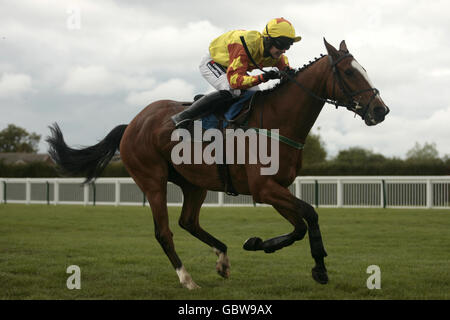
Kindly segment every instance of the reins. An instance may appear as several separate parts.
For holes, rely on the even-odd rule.
[[[359,109],[363,108],[363,109],[360,115],[364,121],[365,120],[369,107],[372,102],[379,93],[379,90],[375,88],[369,88],[353,92],[350,89],[342,78],[337,66],[340,62],[347,58],[352,58],[354,57],[348,52],[333,61],[331,56],[327,56],[329,57],[333,74],[333,83],[332,96],[334,99],[325,98],[318,95],[302,84],[293,76],[286,71],[280,70],[279,71],[282,76],[292,82],[303,90],[309,95],[315,99],[325,103],[333,105],[337,108],[340,107],[344,107],[358,114]],[[274,138],[297,149],[303,149],[304,145],[281,135],[273,135],[267,134],[267,130],[256,128],[251,128],[270,137]],[[372,90],[373,94],[368,103],[363,107],[359,105],[359,102],[355,102],[354,98],[359,95]],[[250,61],[256,68],[264,73],[269,72],[262,69],[254,60],[250,52],[243,36],[240,36],[240,39],[247,55]],[[336,81],[340,89],[345,95],[347,102],[341,102],[336,99],[336,91],[335,93]],[[262,120],[262,111],[261,113],[261,122]],[[321,55],[322,58],[326,56]]]
[[[375,88],[369,88],[355,92],[351,92],[343,80],[336,66],[343,60],[347,58],[354,58],[350,53],[346,53],[334,61],[330,58],[333,75],[333,97],[335,97],[335,88],[336,78],[338,84],[348,101],[347,103],[337,101],[337,99],[330,99],[321,97],[316,94],[299,82],[298,82],[296,78],[292,76],[288,73],[282,70],[278,70],[282,76],[293,82],[312,97],[325,103],[334,105],[336,108],[340,107],[344,107],[356,113],[357,113],[359,104],[354,102],[354,97],[368,91],[372,91],[373,95],[367,104],[365,105],[361,115],[362,119],[365,119],[370,104],[375,98],[379,94],[379,90]],[[255,61],[251,55],[243,36],[239,36],[241,41],[249,59],[256,68],[264,73],[269,72],[262,69]]]
[[[338,64],[343,60],[347,58],[354,58],[350,53],[346,53],[335,61],[331,61],[331,65],[333,73],[333,85],[332,96],[336,97],[335,91],[335,87],[336,81],[349,102],[346,103],[337,101],[337,99],[329,99],[321,97],[317,95],[299,82],[298,82],[296,78],[292,76],[288,73],[280,70],[280,74],[296,84],[298,86],[308,93],[312,97],[322,102],[334,105],[336,108],[340,107],[344,107],[348,109],[357,113],[358,108],[358,104],[354,102],[353,98],[363,93],[368,91],[372,91],[373,95],[369,101],[364,107],[364,109],[361,115],[362,119],[365,119],[368,109],[371,103],[379,93],[379,90],[375,88],[370,88],[357,91],[353,92],[348,88],[342,78],[337,67]]]

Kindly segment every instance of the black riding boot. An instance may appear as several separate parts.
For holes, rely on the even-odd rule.
[[[181,128],[186,127],[192,121],[202,117],[214,111],[216,107],[227,101],[231,100],[233,97],[229,91],[225,90],[219,90],[221,91],[216,91],[204,96],[193,103],[190,107],[183,111],[171,117],[172,120],[177,128]]]

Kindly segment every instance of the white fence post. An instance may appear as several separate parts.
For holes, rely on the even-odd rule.
[[[119,206],[120,204],[120,183],[119,179],[116,179],[115,182],[115,206]]]
[[[27,205],[29,205],[31,201],[31,182],[30,178],[26,178],[26,187],[25,191],[26,189],[25,195],[26,193],[26,198],[25,200]]]
[[[343,207],[344,201],[343,183],[341,179],[337,179],[337,207],[339,208]]]
[[[89,202],[89,183],[88,185],[87,183],[83,185],[83,202],[84,206],[87,206]]]
[[[223,207],[224,205],[224,192],[218,192],[218,205],[219,207]]]
[[[5,192],[4,189],[5,180],[1,179],[0,180],[0,204],[5,202],[4,195]]]
[[[58,179],[55,179],[54,182],[54,205],[57,205],[59,202],[59,183]]]
[[[433,204],[433,191],[432,184],[430,179],[427,179],[426,184],[426,207],[428,208],[432,208]]]
[[[301,188],[300,179],[296,179],[294,183],[295,183],[295,196],[299,199],[301,199]]]

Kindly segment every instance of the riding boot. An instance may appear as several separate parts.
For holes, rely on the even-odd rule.
[[[219,90],[206,95],[195,101],[190,107],[175,115],[171,117],[172,120],[177,128],[185,128],[192,121],[202,117],[214,111],[216,107],[232,99],[233,97],[229,91],[225,90]]]

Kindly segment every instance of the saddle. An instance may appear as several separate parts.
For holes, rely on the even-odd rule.
[[[250,101],[253,97],[257,91],[246,91],[240,96],[232,99],[232,100],[217,108],[215,108],[216,111],[201,118],[202,124],[203,129],[208,130],[206,129],[217,128],[221,129],[225,128],[229,125],[237,126],[242,125],[249,115],[250,109],[249,107]],[[222,126],[219,128],[219,121],[222,121]],[[199,98],[199,96],[195,96],[194,100]]]

